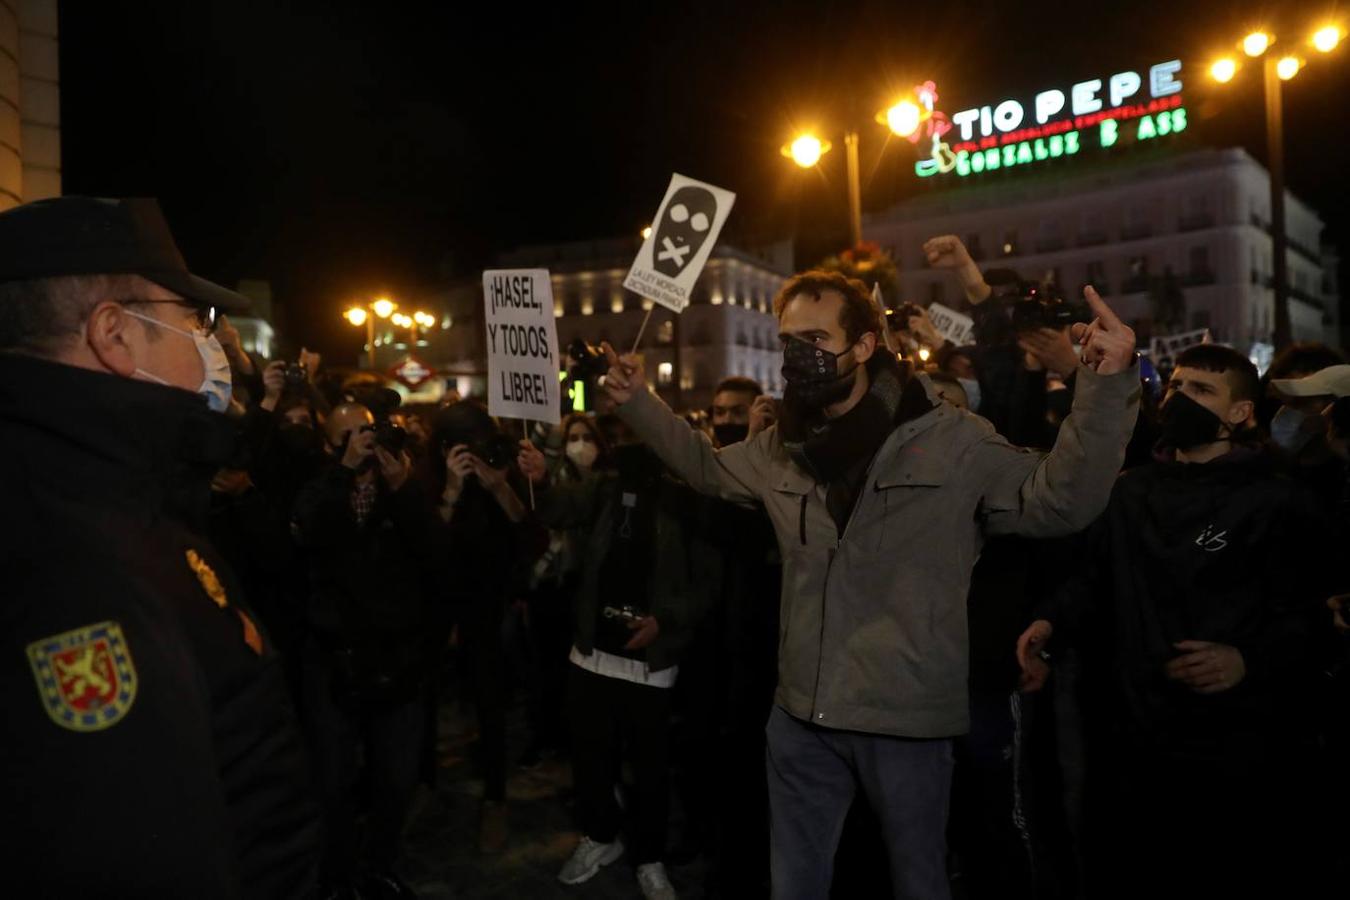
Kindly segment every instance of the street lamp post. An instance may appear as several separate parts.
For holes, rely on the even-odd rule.
[[[1273,342],[1278,350],[1286,346],[1293,340],[1288,300],[1289,291],[1287,256],[1288,239],[1285,212],[1285,186],[1282,108],[1282,82],[1294,78],[1305,63],[1300,57],[1290,54],[1278,56],[1269,52],[1277,39],[1261,29],[1247,35],[1239,44],[1243,53],[1252,58],[1262,58],[1263,65],[1265,122],[1269,173],[1274,320]],[[1344,34],[1339,24],[1326,24],[1313,33],[1308,43],[1321,53],[1331,53],[1339,44]],[[1214,62],[1210,69],[1211,76],[1220,83],[1230,82],[1238,71],[1237,59],[1226,57]]]
[[[1287,233],[1285,216],[1284,160],[1281,83],[1277,70],[1278,62],[1268,54],[1264,60],[1264,90],[1269,177],[1274,289],[1274,344],[1278,349],[1287,346],[1292,337],[1288,302],[1287,251]]]
[[[430,329],[435,323],[435,318],[424,311],[417,311],[411,316],[396,312],[398,305],[384,296],[367,303],[351,307],[342,314],[351,325],[358,327],[365,325],[367,330],[367,357],[369,370],[374,371],[376,367],[376,348],[375,323],[377,318],[390,320],[399,327],[410,329],[411,337],[410,345],[416,347],[419,327]]]
[[[848,130],[843,137],[846,154],[847,189],[849,209],[849,222],[851,246],[856,246],[862,242],[859,146],[860,136],[858,130]],[[910,100],[903,100],[875,116],[877,121],[887,125],[895,136],[909,137],[920,127],[922,110]],[[832,145],[810,133],[802,133],[782,149],[782,154],[803,168],[811,168],[817,165],[821,157],[830,150]]]

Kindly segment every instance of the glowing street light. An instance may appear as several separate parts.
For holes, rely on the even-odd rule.
[[[1210,68],[1210,74],[1213,79],[1220,83],[1226,83],[1232,80],[1237,71],[1237,64],[1235,60],[1231,58],[1223,58],[1214,62]]]
[[[641,230],[640,235],[644,241],[650,238],[652,233],[652,229],[650,225],[646,225]]]
[[[380,298],[371,303],[371,308],[377,316],[383,319],[388,319],[397,307],[395,303],[386,298]]]
[[[1249,34],[1243,39],[1242,46],[1244,53],[1250,57],[1257,58],[1264,54],[1274,40],[1271,35],[1263,31],[1256,31]]]
[[[1340,26],[1332,24],[1324,26],[1316,31],[1311,38],[1312,45],[1319,51],[1325,53],[1332,52],[1338,45],[1344,35]]]
[[[1291,341],[1291,327],[1288,304],[1287,234],[1285,217],[1284,150],[1282,101],[1282,83],[1295,77],[1306,62],[1295,54],[1285,54],[1279,57],[1267,52],[1275,42],[1275,37],[1262,28],[1247,34],[1240,43],[1243,52],[1250,58],[1264,57],[1263,66],[1270,197],[1270,227],[1273,255],[1274,345],[1281,350]],[[1337,23],[1323,23],[1307,40],[1318,52],[1329,53],[1337,47],[1344,35],[1343,29]],[[1234,60],[1226,58],[1213,62],[1209,73],[1218,83],[1226,83],[1236,75],[1238,66]]]
[[[783,148],[783,154],[792,159],[800,168],[810,168],[816,165],[822,156],[830,150],[832,145],[827,141],[823,141],[811,134],[802,134],[795,139],[787,146]]]
[[[352,325],[358,327],[365,324],[368,318],[368,313],[366,309],[362,307],[353,307],[344,312],[344,318]]]
[[[885,111],[885,123],[896,137],[909,137],[919,128],[922,118],[922,109],[915,103],[908,100],[902,100]]]

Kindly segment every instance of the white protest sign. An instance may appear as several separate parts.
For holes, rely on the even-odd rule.
[[[489,414],[493,415],[559,424],[561,410],[558,349],[550,275],[545,269],[488,270],[483,273],[483,284],[487,338]]]
[[[1192,331],[1168,336],[1154,336],[1150,342],[1150,358],[1156,362],[1165,359],[1172,360],[1184,350],[1192,346],[1210,342],[1211,338],[1208,329],[1200,329]]]
[[[639,251],[624,282],[625,288],[677,313],[687,306],[694,287],[735,201],[734,193],[674,173],[649,234]]]
[[[973,319],[955,311],[939,303],[933,302],[927,308],[928,315],[935,329],[947,340],[956,346],[963,346],[972,342],[971,336],[974,324]]]

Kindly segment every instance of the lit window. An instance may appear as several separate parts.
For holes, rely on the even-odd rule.
[[[663,386],[667,386],[671,384],[673,380],[673,364],[669,362],[663,362],[658,365],[658,385]]]
[[[622,297],[616,297],[611,300],[611,312],[616,313],[624,312],[624,305]]]
[[[581,308],[582,315],[592,315],[594,311],[593,301],[589,298],[587,298],[582,301]]]

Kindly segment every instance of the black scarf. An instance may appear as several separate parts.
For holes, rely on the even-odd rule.
[[[934,408],[921,384],[887,352],[879,351],[868,361],[869,389],[854,407],[838,418],[829,419],[820,411],[808,411],[794,401],[790,386],[785,393],[779,430],[785,449],[794,462],[822,483],[827,484],[827,507],[841,535],[858,496],[872,460],[892,431],[901,424],[918,417]]]

